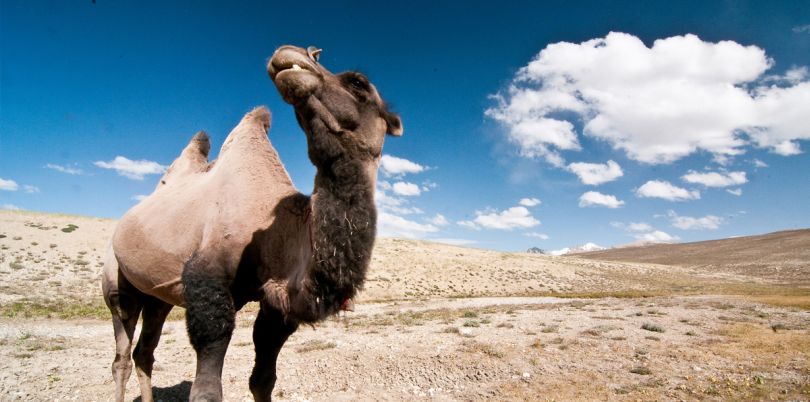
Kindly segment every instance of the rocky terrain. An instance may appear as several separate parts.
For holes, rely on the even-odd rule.
[[[489,398],[505,400],[810,400],[810,294],[805,281],[810,278],[805,231],[779,233],[779,240],[754,242],[747,238],[726,240],[725,248],[714,245],[702,246],[703,254],[654,247],[605,251],[564,257],[480,250],[409,240],[379,239],[367,284],[356,310],[311,328],[306,326],[293,335],[279,357],[279,379],[274,396],[280,400],[475,400]],[[0,222],[0,400],[109,400],[114,390],[109,368],[113,355],[112,329],[99,290],[100,261],[116,222],[98,218],[2,211]],[[186,336],[179,307],[164,328],[154,376],[156,398],[164,401],[185,400],[194,372],[194,355]],[[223,373],[226,401],[251,400],[246,382],[252,365],[251,327],[257,306],[249,304],[240,314]],[[135,376],[128,384],[128,400],[140,400]],[[749,242],[734,249],[735,242]],[[666,247],[697,247],[689,244]]]

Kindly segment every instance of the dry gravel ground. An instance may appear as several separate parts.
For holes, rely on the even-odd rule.
[[[714,267],[607,261],[494,252],[407,240],[381,239],[377,245],[368,283],[355,312],[296,332],[281,352],[276,397],[281,400],[475,400],[488,398],[507,400],[810,400],[810,295],[805,280],[791,281],[769,269],[761,275],[735,262],[732,270],[713,260]],[[99,263],[116,222],[97,218],[0,211],[0,400],[109,400],[114,388],[109,368],[113,355],[113,336],[98,286]],[[194,373],[194,355],[181,320],[168,321],[157,354],[154,382],[157,400],[185,400]],[[239,316],[223,374],[226,401],[251,400],[246,383],[253,361],[251,328],[256,305],[249,305]],[[804,255],[779,251],[790,263],[792,278],[810,278]],[[139,393],[134,374],[128,385],[128,400],[137,400]],[[179,307],[173,317],[182,318]]]

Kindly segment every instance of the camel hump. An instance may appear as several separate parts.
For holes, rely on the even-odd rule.
[[[247,122],[257,123],[261,125],[266,133],[269,129],[271,122],[271,113],[269,109],[265,106],[258,106],[244,116],[241,123],[249,123]]]
[[[209,137],[205,131],[199,131],[194,135],[184,151],[187,150],[191,151],[195,151],[205,157],[206,161],[208,157],[210,150],[210,141]]]

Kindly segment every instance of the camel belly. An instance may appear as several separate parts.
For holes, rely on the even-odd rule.
[[[119,270],[132,285],[142,292],[174,305],[183,305],[183,291],[181,276],[184,265],[199,246],[202,233],[202,228],[184,223],[192,221],[192,217],[188,216],[180,222],[169,224],[172,220],[165,215],[160,218],[139,218],[128,213],[122,219],[113,237],[113,249],[119,263]]]

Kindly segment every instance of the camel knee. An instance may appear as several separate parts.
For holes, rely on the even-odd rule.
[[[148,352],[143,350],[139,344],[135,349],[132,357],[134,361],[136,367],[145,373],[150,374],[154,363],[154,357],[153,352]]]
[[[131,373],[132,369],[132,361],[129,355],[120,354],[116,354],[113,362],[111,367],[114,378],[119,379],[119,378],[124,380],[128,379]]]

